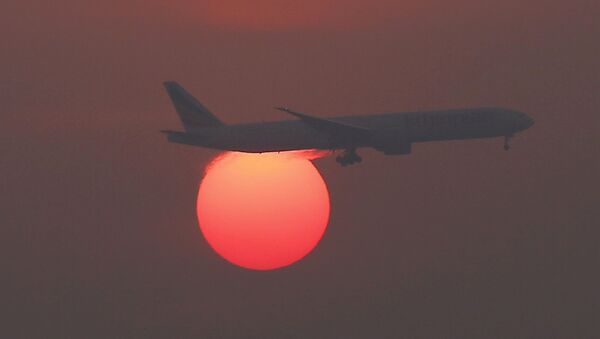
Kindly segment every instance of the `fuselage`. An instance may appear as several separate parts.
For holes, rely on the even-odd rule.
[[[257,123],[226,125],[217,127],[203,128],[180,135],[169,135],[169,141],[223,150],[257,153],[309,149],[344,149],[366,147],[371,147],[389,154],[404,154],[410,151],[410,144],[420,142],[499,137],[508,137],[533,125],[533,120],[525,114],[514,110],[499,108],[470,108],[448,110],[378,114],[374,115],[346,116],[326,118],[330,121],[360,127],[369,131],[368,135],[350,138],[329,133],[314,128],[302,120],[291,120]]]

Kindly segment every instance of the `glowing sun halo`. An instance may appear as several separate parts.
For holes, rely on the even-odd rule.
[[[205,3],[204,10],[208,20],[213,23],[228,27],[249,28],[257,28],[296,27],[311,26],[322,21],[324,17],[329,11],[331,6],[327,2],[319,1],[268,0],[253,1],[241,0],[212,0]]]
[[[213,249],[224,258],[235,264],[249,269],[266,270],[280,268],[296,262],[312,251],[324,234],[329,218],[329,194],[325,183],[319,172],[308,158],[298,153],[277,153],[249,154],[228,152],[216,158],[207,168],[206,173],[200,185],[197,202],[197,211],[199,223],[204,236]]]

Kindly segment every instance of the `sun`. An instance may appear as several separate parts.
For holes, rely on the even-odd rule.
[[[330,209],[329,195],[325,182],[316,168],[305,154],[294,152],[254,154],[227,152],[216,158],[207,168],[206,173],[200,185],[197,202],[197,211],[200,228],[206,240],[217,253],[232,263],[245,268],[260,270],[276,269],[287,266],[301,259],[313,250],[322,237],[328,224]]]

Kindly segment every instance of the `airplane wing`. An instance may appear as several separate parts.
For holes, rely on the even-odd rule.
[[[314,129],[331,135],[336,137],[353,138],[359,137],[361,138],[370,136],[371,132],[369,129],[362,127],[336,121],[325,118],[316,117],[305,113],[296,112],[284,107],[276,107],[275,109],[286,112],[299,118],[306,124]]]

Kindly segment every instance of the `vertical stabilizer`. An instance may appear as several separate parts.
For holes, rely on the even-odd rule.
[[[195,98],[190,94],[180,85],[176,82],[172,81],[164,82],[164,86],[169,95],[186,131],[189,132],[202,128],[217,127],[225,125]]]

